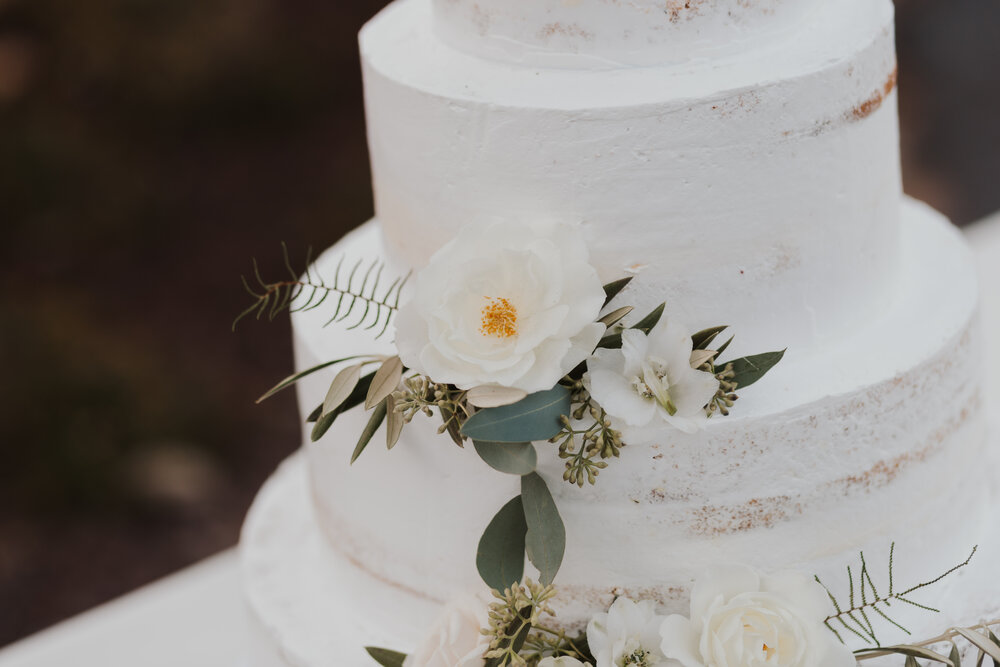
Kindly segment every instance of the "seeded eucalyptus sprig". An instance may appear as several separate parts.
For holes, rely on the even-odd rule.
[[[565,460],[564,480],[582,487],[585,481],[593,486],[600,471],[608,467],[606,459],[619,457],[621,448],[625,446],[620,432],[614,429],[607,413],[593,402],[589,393],[581,380],[567,381],[571,383],[571,398],[572,412],[570,416],[564,415],[560,417],[561,431],[550,441],[558,444],[559,458]],[[575,429],[576,423],[588,416],[594,421],[583,429]]]

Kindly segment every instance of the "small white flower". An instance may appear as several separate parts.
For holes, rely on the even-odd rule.
[[[649,600],[635,602],[620,596],[612,605],[608,612],[595,615],[588,625],[587,632],[588,643],[597,662],[596,667],[658,667],[669,664],[660,649],[660,627],[664,619],[656,614],[655,604]]]
[[[403,667],[482,667],[484,660],[483,656],[488,649],[489,639],[480,632],[486,620],[487,603],[471,596],[453,602],[447,605],[432,627],[431,631],[418,648],[405,659]]]
[[[531,225],[510,223],[485,227],[465,227],[456,238],[439,250],[416,277],[412,299],[401,307],[396,320],[396,343],[405,365],[439,382],[455,384],[463,390],[490,384],[530,393],[549,389],[592,352],[606,328],[596,321],[606,296],[595,269],[588,263],[588,251],[577,228],[567,225]]]
[[[695,432],[708,419],[704,409],[719,388],[719,381],[711,374],[691,367],[692,341],[688,330],[670,320],[662,319],[647,335],[636,329],[623,330],[621,349],[598,349],[588,361],[588,371],[584,378],[588,391],[607,413],[630,427],[647,427],[659,419],[687,433]]]
[[[688,667],[857,667],[852,653],[822,624],[829,611],[829,598],[821,585],[803,575],[788,573],[764,577],[750,568],[739,565],[713,569],[697,581],[692,591],[690,619],[677,615],[666,617],[661,626],[662,653]]]
[[[544,658],[539,662],[538,667],[591,667],[590,663],[584,663],[575,658],[567,656],[563,656],[559,657],[548,657]]]

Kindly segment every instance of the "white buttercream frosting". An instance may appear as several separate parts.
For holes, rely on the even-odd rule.
[[[659,64],[711,58],[755,48],[796,28],[824,3],[813,0],[433,0],[435,33],[446,43],[474,55],[530,65],[577,67],[604,67]]]
[[[641,309],[666,300],[680,320],[693,323],[723,314],[754,347],[822,345],[879,312],[889,299],[898,256],[898,202],[900,190],[891,3],[871,0],[823,3],[822,17],[803,22],[793,36],[752,55],[685,65],[593,71],[531,69],[475,58],[442,44],[432,33],[429,0],[404,0],[389,7],[364,29],[361,40],[376,209],[391,255],[416,269],[467,225],[544,219],[581,224],[602,279],[618,279],[627,270],[643,276],[633,302]]]

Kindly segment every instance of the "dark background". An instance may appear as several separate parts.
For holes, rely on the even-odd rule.
[[[280,267],[281,240],[300,258],[309,243],[322,250],[372,213],[355,34],[384,3],[379,0],[0,0],[0,403],[0,646],[234,544],[244,512],[269,472],[299,445],[299,424],[291,392],[255,407],[252,399],[292,368],[287,318],[269,325],[250,322],[232,334],[230,320],[247,302],[237,280],[255,254],[272,271]],[[1000,208],[1000,3],[996,0],[900,0],[898,29],[905,188],[964,224]]]

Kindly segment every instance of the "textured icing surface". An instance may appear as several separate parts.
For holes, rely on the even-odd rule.
[[[378,645],[405,651],[412,650],[436,614],[436,606],[371,578],[330,548],[319,530],[306,489],[305,460],[297,455],[283,465],[262,490],[250,512],[241,537],[241,566],[252,634],[246,665],[253,667],[369,667],[372,663],[361,646]],[[919,611],[905,621],[918,636],[927,636],[951,625],[969,623],[972,619],[996,617],[998,585],[989,564],[1000,558],[1000,533],[990,530],[981,546],[973,567],[963,571],[921,596],[920,602],[939,605],[945,612],[936,616]],[[916,559],[921,576],[951,566],[952,562],[909,556],[899,549],[896,563]],[[882,565],[887,552],[882,548],[868,553],[870,563]],[[884,585],[882,568],[873,568],[876,583]],[[832,584],[842,583],[844,576],[833,573],[828,580]],[[990,506],[996,506],[998,499],[994,488]],[[887,641],[904,640],[884,633]],[[839,571],[845,563],[841,560],[835,569]]]
[[[815,571],[837,566],[861,548],[884,549],[892,536],[910,553],[923,554],[912,565],[926,568],[926,559],[947,561],[980,539],[986,510],[983,485],[954,483],[982,457],[985,441],[980,401],[975,279],[965,244],[947,222],[921,204],[905,202],[900,268],[894,297],[880,315],[849,336],[820,350],[790,348],[784,361],[739,401],[731,417],[714,419],[705,431],[692,437],[669,432],[662,440],[630,444],[594,486],[581,489],[561,483],[561,464],[552,450],[540,445],[540,469],[554,491],[568,530],[568,553],[558,579],[564,592],[563,619],[580,619],[621,591],[653,596],[672,610],[683,604],[690,579],[705,563],[731,559],[765,568],[793,566]],[[362,429],[367,416],[354,410],[342,416],[325,439],[307,446],[316,513],[333,546],[356,566],[421,600],[440,601],[479,583],[472,558],[480,533],[499,506],[518,493],[518,481],[487,468],[469,448],[462,450],[436,434],[433,420],[415,421],[392,452],[373,446],[352,466],[348,465],[354,435]],[[297,367],[372,348],[366,335],[320,329],[321,312],[295,314]],[[320,266],[378,251],[382,241],[378,228],[371,223],[322,256]],[[318,374],[299,385],[303,416],[321,401],[329,378]],[[926,534],[925,525],[947,525],[956,512],[967,518],[949,528],[948,540]],[[641,548],[622,550],[621,544],[638,544]]]
[[[777,344],[822,346],[885,307],[896,271],[900,187],[891,4],[865,1],[863,11],[839,11],[840,3],[824,3],[824,21],[801,25],[793,42],[778,42],[752,57],[687,65],[588,71],[524,68],[467,56],[441,44],[431,31],[428,0],[403,0],[380,14],[362,33],[367,113],[377,214],[384,228],[389,252],[403,263],[418,268],[464,225],[513,220],[553,219],[582,224],[603,279],[616,279],[626,268],[641,273],[646,291],[633,296],[638,307],[651,307],[666,298],[679,318],[692,323],[722,312],[748,345],[764,349]]]
[[[441,39],[459,49],[480,56],[527,64],[585,67],[590,66],[644,65],[686,61],[745,50],[782,36],[804,21],[822,3],[812,0],[540,0],[433,0],[435,30]],[[840,2],[851,12],[849,2]]]

